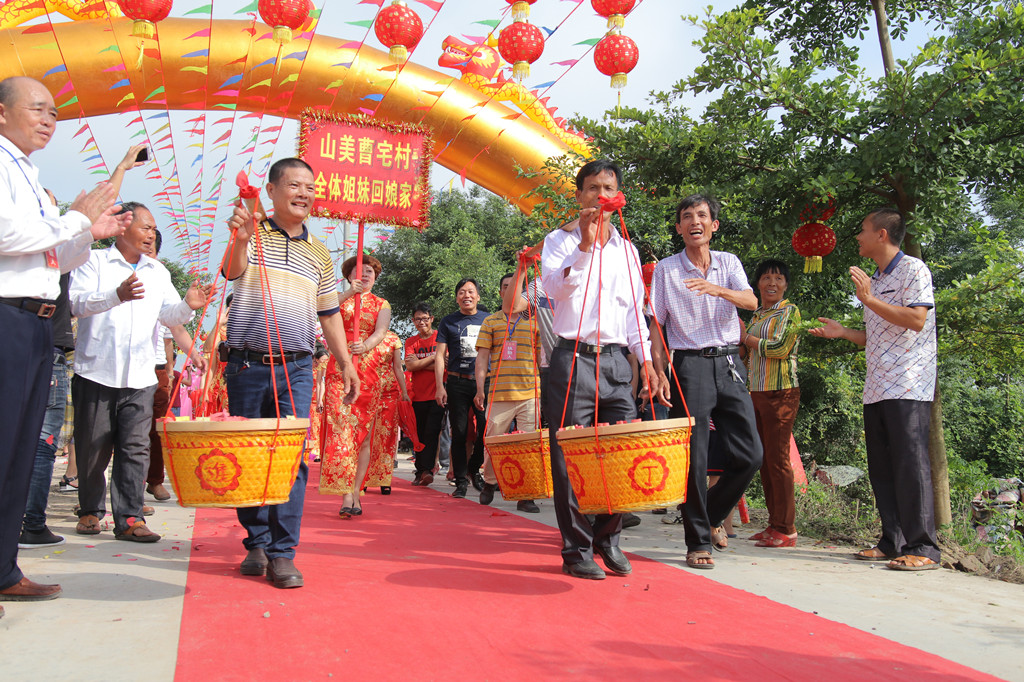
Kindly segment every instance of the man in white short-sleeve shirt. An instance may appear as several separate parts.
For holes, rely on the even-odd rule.
[[[857,296],[864,306],[865,331],[850,329],[829,318],[818,318],[826,325],[809,331],[822,338],[844,338],[866,348],[867,371],[863,401],[869,475],[882,524],[882,536],[876,547],[855,554],[861,560],[889,560],[889,568],[913,571],[939,568],[940,551],[936,539],[928,439],[936,376],[936,340],[934,302],[930,272],[923,262],[899,250],[906,230],[903,215],[893,208],[875,210],[865,218],[857,238],[861,255],[873,259],[878,269],[871,278],[858,267],[849,268]]]

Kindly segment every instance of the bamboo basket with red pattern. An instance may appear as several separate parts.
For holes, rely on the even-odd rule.
[[[685,500],[690,458],[690,436],[693,423],[692,417],[653,421],[635,421],[594,427],[570,427],[558,430],[556,436],[564,455],[569,478],[579,504],[580,511],[585,514],[635,512],[676,505]]]
[[[279,504],[287,501],[302,459],[304,441],[309,424],[309,419],[288,417],[225,421],[174,419],[157,419],[157,429],[161,438],[165,461],[180,505],[186,507],[210,507],[233,508]]]
[[[549,430],[544,429],[530,432],[520,432],[485,437],[485,446],[489,453],[502,496],[506,500],[510,501],[544,499],[552,497],[553,489],[550,460]]]

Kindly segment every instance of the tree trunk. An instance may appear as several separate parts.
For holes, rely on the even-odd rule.
[[[952,522],[948,473],[948,465],[944,434],[944,429],[940,390],[936,379],[935,391],[931,411],[931,420],[929,434],[929,456],[931,467],[935,520],[938,527]],[[905,253],[919,259],[924,260],[920,244],[908,231],[903,244]],[[905,216],[910,214],[906,207],[898,206]]]
[[[885,0],[871,0],[872,9],[876,19],[876,24],[885,74],[888,75],[895,70],[895,66],[890,35],[888,25],[888,19],[885,4]]]

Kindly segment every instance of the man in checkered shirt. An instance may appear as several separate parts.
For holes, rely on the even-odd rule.
[[[724,548],[728,542],[721,524],[739,501],[762,461],[762,447],[756,428],[753,406],[746,384],[746,368],[739,356],[742,328],[736,308],[754,310],[758,303],[739,259],[731,253],[710,250],[710,242],[719,225],[719,203],[712,197],[692,194],[678,205],[676,230],[686,245],[684,251],[660,261],[654,271],[650,299],[655,318],[665,329],[665,339],[672,354],[672,364],[690,415],[696,420],[691,436],[691,457],[686,500],[682,506],[688,566],[699,569],[713,569],[712,547]],[[720,446],[727,454],[727,465],[713,489],[707,490],[707,456],[710,418],[714,420]],[[661,334],[652,334],[652,353],[656,367],[662,371],[669,362]],[[675,380],[670,378],[672,418],[686,416]]]
[[[923,262],[900,251],[906,225],[900,211],[888,208],[874,211],[865,218],[857,238],[860,255],[872,259],[878,267],[873,277],[856,267],[849,268],[857,296],[864,306],[865,331],[850,329],[829,318],[818,318],[826,325],[809,331],[822,338],[844,338],[866,349],[867,371],[863,401],[869,475],[882,525],[882,536],[876,547],[856,553],[858,560],[887,561],[891,569],[915,571],[939,568],[940,552],[936,538],[928,441],[931,411],[936,379],[936,336],[931,274]]]

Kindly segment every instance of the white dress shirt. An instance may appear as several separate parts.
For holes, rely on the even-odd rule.
[[[596,345],[617,344],[626,346],[640,361],[650,361],[651,355],[648,330],[642,314],[644,297],[643,280],[638,252],[632,244],[625,241],[614,227],[607,243],[602,247],[596,241],[590,253],[579,250],[581,235],[578,227],[575,231],[554,230],[545,238],[542,259],[542,282],[548,297],[554,300],[553,331],[557,336]]]
[[[92,236],[90,231],[91,223],[83,214],[73,210],[61,217],[57,207],[52,204],[38,180],[39,171],[24,153],[5,137],[0,134],[0,297],[25,297],[55,300],[60,293],[59,276],[84,263],[88,258]],[[48,267],[45,253],[55,249],[59,268]]]
[[[186,324],[193,313],[173,287],[168,270],[156,260],[143,255],[134,267],[126,261],[115,245],[107,249],[92,251],[87,262],[72,273],[70,296],[72,314],[79,318],[74,373],[107,387],[142,389],[157,383],[153,366],[157,364],[154,344],[154,333],[158,321],[168,326]],[[144,285],[144,298],[121,303],[116,288],[134,272]]]

